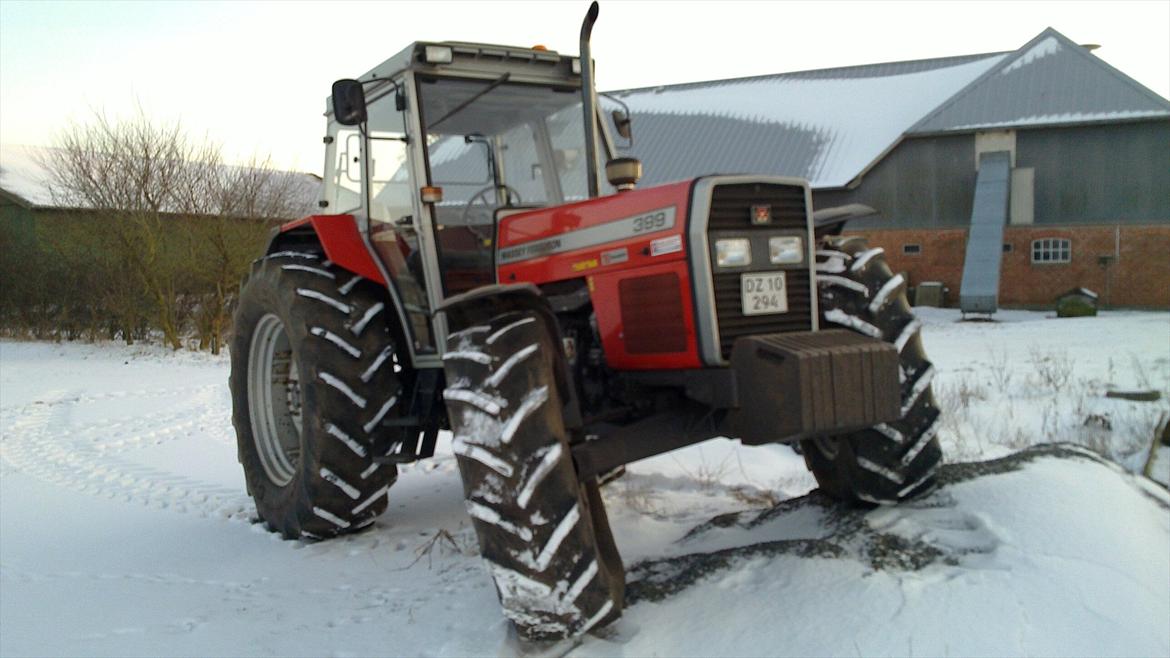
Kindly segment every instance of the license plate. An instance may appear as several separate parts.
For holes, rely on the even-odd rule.
[[[778,314],[788,312],[786,281],[784,272],[768,272],[764,273],[745,273],[741,275],[741,294],[743,315],[749,315]]]

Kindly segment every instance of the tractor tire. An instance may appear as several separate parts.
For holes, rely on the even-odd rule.
[[[915,319],[905,295],[904,277],[892,274],[880,249],[868,249],[863,239],[831,237],[822,243],[817,265],[822,320],[894,344],[899,351],[902,410],[898,420],[853,433],[801,441],[805,460],[823,491],[844,501],[874,504],[894,504],[924,492],[933,486],[933,476],[943,456],[936,436],[939,426],[939,413],[930,386],[935,370],[926,357],[919,332],[922,323]]]
[[[624,592],[624,575],[595,482],[579,483],[572,459],[552,362],[557,348],[541,317],[533,311],[504,312],[483,324],[452,333],[444,360],[448,388],[444,392],[467,507],[506,617],[514,623],[519,637],[527,641],[559,640],[576,636],[620,616]]]
[[[381,425],[383,420],[397,415],[404,371],[395,358],[388,302],[379,286],[330,264],[314,252],[284,251],[259,260],[241,290],[231,346],[231,390],[239,460],[261,521],[286,538],[323,539],[368,527],[388,507],[387,491],[398,475],[395,465],[374,463],[372,449],[381,433],[389,430]]]

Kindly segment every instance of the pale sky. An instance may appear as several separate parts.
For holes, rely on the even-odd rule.
[[[565,2],[35,2],[0,0],[0,143],[45,145],[69,121],[85,121],[97,109],[113,116],[132,114],[138,104],[152,117],[181,121],[188,133],[220,142],[233,160],[268,153],[279,167],[320,173],[324,105],[332,80],[360,75],[416,40],[461,40],[524,46],[539,44],[575,56],[580,22],[589,4],[584,0]],[[1135,2],[705,2],[605,0],[592,37],[599,89],[608,90],[881,62],[1014,50],[1051,25],[1077,43],[1102,44],[1095,54],[1165,98],[1170,96],[1170,0]]]

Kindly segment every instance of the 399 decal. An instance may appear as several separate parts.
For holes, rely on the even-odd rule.
[[[667,215],[665,211],[658,211],[633,219],[633,233],[640,233],[660,230],[667,227]]]

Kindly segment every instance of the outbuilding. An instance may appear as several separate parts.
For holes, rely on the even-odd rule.
[[[851,222],[846,230],[866,235],[872,245],[883,248],[892,267],[909,275],[910,282],[937,281],[952,291],[950,302],[992,313],[998,305],[1047,306],[1064,290],[1081,287],[1100,291],[1102,305],[1170,308],[1170,103],[1050,27],[1015,51],[869,65],[620,91],[612,94],[632,110],[635,140],[630,153],[644,161],[644,186],[713,173],[763,172],[809,179],[818,209],[860,202],[878,210],[878,216]]]

